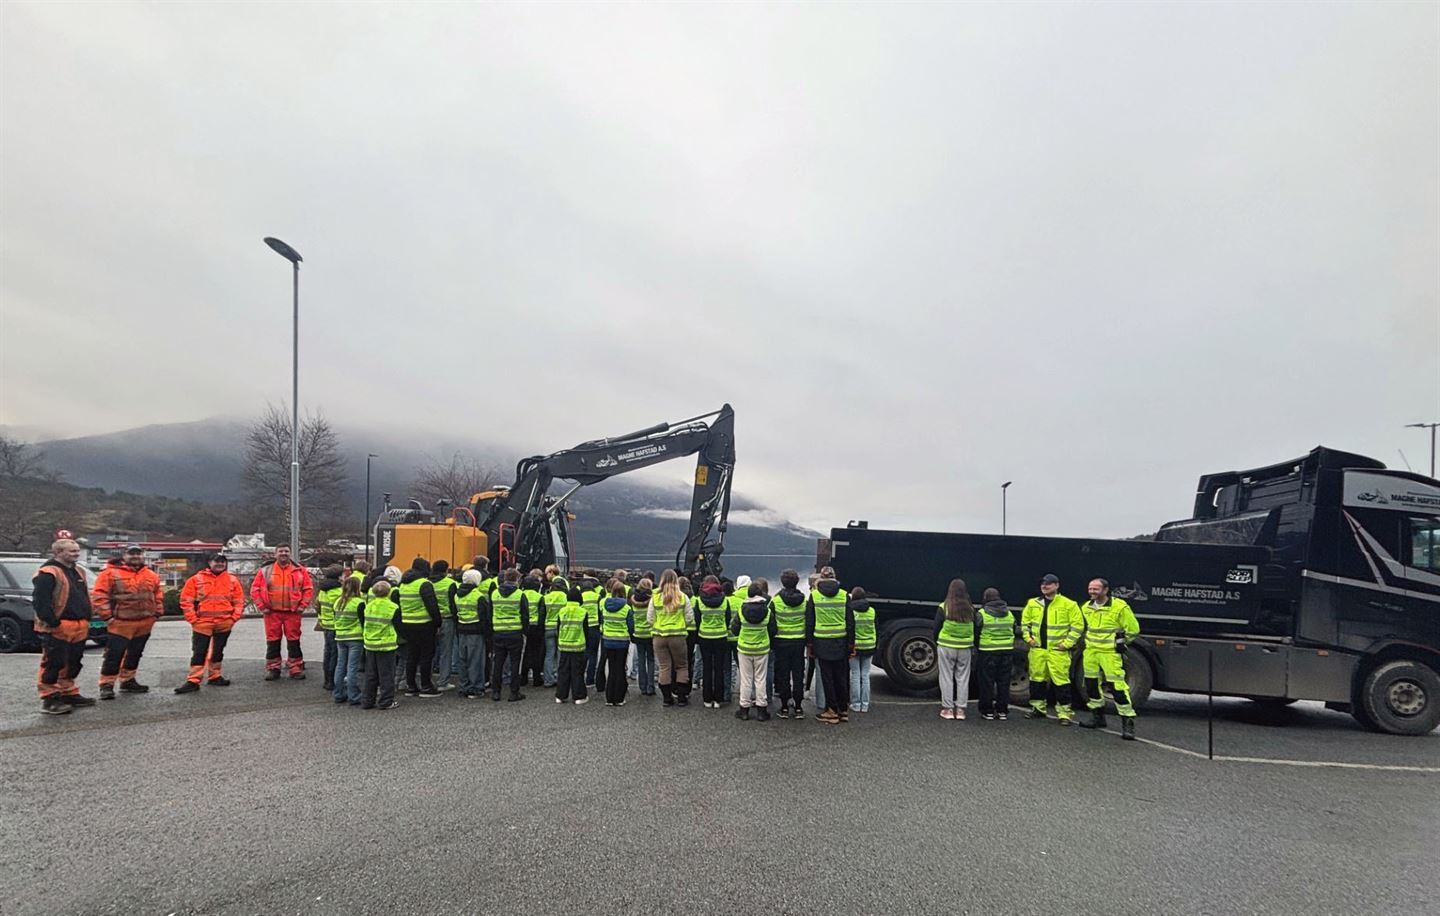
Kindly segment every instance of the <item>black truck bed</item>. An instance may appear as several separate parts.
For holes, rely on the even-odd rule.
[[[1017,609],[1038,592],[1040,577],[1052,572],[1062,580],[1062,593],[1083,603],[1090,578],[1108,579],[1115,595],[1129,601],[1147,635],[1235,636],[1241,638],[1290,635],[1288,602],[1267,600],[1264,583],[1271,552],[1265,547],[1208,545],[1137,540],[1113,540],[893,531],[864,528],[832,529],[829,545],[830,562],[845,587],[861,586],[872,593],[881,623],[903,617],[931,617],[952,578],[963,578],[977,604],[985,588],[997,587],[1009,605]]]

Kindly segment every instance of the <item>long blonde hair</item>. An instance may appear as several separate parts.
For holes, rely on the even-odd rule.
[[[680,587],[677,575],[673,569],[666,569],[660,576],[659,588],[661,604],[665,611],[672,613],[685,607],[689,600]]]

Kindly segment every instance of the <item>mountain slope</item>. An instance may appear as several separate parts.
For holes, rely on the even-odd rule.
[[[238,502],[247,424],[242,419],[214,418],[195,422],[149,426],[110,434],[39,442],[46,468],[62,473],[69,484],[220,504]],[[683,487],[662,486],[619,477],[583,489],[570,500],[579,558],[598,562],[655,556],[673,556],[684,536],[691,494]],[[384,429],[336,427],[348,467],[357,533],[365,501],[365,457],[368,452],[381,456],[372,463],[371,511],[378,511],[382,494],[389,492],[397,505],[404,502],[415,467],[431,459],[445,460],[457,451],[502,469],[503,482],[508,483],[517,457],[509,451],[457,437],[454,442],[424,438],[425,446],[416,447],[416,437]],[[817,533],[794,526],[750,501],[735,498],[726,545],[732,554],[813,556]]]

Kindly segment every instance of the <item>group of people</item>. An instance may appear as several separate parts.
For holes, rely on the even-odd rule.
[[[397,689],[420,699],[456,690],[459,697],[523,700],[523,686],[554,688],[555,703],[587,704],[592,688],[611,706],[624,706],[632,678],[643,696],[661,695],[663,706],[688,706],[697,682],[706,709],[737,702],[736,718],[768,720],[773,696],[781,718],[803,719],[807,688],[813,685],[818,722],[838,725],[870,709],[870,668],[877,641],[876,612],[863,588],[842,589],[833,569],[824,567],[801,592],[799,572],[786,569],[774,594],[764,578],[706,576],[696,584],[672,570],[632,575],[620,568],[604,580],[584,574],[571,582],[556,567],[491,574],[484,556],[456,572],[443,560],[414,559],[409,569],[373,569],[364,561],[324,568],[318,584],[283,545],[251,581],[249,596],[264,618],[267,680],[305,679],[301,616],[313,606],[324,641],[324,686],[335,702],[370,709],[395,709]],[[1080,644],[1090,718],[1082,727],[1105,727],[1103,681],[1113,692],[1124,738],[1133,740],[1135,714],[1124,675],[1124,650],[1140,631],[1133,612],[1101,579],[1091,580],[1084,607],[1061,594],[1058,577],[1047,574],[1017,620],[998,590],[988,588],[975,606],[962,579],[953,580],[934,615],[942,719],[965,719],[972,665],[978,662],[979,708],[983,719],[1006,720],[1016,638],[1026,643],[1031,698],[1027,718],[1047,719],[1051,691],[1059,724],[1072,725],[1071,655]],[[43,635],[39,685],[43,713],[59,714],[96,703],[75,685],[92,612],[107,620],[109,634],[99,682],[99,699],[150,690],[135,678],[152,626],[163,613],[161,581],[136,547],[110,562],[95,582],[93,602],[78,568],[79,545],[62,538],[34,579],[35,629]],[[178,695],[231,684],[223,674],[224,650],[232,628],[245,612],[245,589],[219,552],[180,589],[180,606],[192,631],[190,668]]]
[[[941,697],[940,718],[965,720],[972,664],[978,664],[979,709],[984,720],[1007,720],[1016,638],[1025,641],[1029,680],[1029,719],[1048,719],[1051,693],[1058,723],[1062,726],[1074,725],[1071,674],[1074,650],[1083,645],[1081,660],[1089,719],[1079,723],[1083,728],[1106,728],[1104,686],[1108,686],[1114,697],[1123,739],[1134,740],[1136,716],[1125,675],[1124,654],[1139,633],[1138,621],[1126,600],[1111,595],[1108,581],[1099,577],[1088,584],[1089,601],[1083,606],[1060,593],[1060,580],[1053,574],[1045,574],[1040,582],[1040,595],[1028,600],[1018,620],[996,588],[985,589],[980,606],[972,604],[964,580],[953,579],[935,615],[935,638]]]
[[[587,704],[592,688],[611,706],[624,706],[632,678],[643,696],[661,695],[663,706],[688,706],[698,683],[702,705],[716,709],[736,700],[736,718],[769,720],[772,691],[778,697],[780,718],[803,718],[806,686],[818,670],[819,722],[849,722],[850,711],[869,712],[869,668],[876,642],[875,614],[861,588],[845,593],[828,567],[815,579],[808,594],[799,590],[799,573],[787,569],[774,596],[766,579],[705,577],[696,584],[672,570],[631,575],[621,568],[605,579],[588,575],[567,579],[557,567],[490,574],[488,560],[478,556],[456,579],[446,561],[413,560],[409,570],[330,567],[315,594],[319,623],[327,642],[326,682],[336,702],[368,708],[394,709],[397,684],[410,696],[429,699],[455,688],[459,697],[524,700],[523,686],[554,688],[555,703]],[[332,666],[328,646],[342,646]],[[343,643],[359,644],[361,659]]]

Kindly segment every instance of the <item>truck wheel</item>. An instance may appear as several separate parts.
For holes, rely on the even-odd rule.
[[[0,653],[8,654],[20,651],[25,643],[25,632],[19,621],[15,618],[10,616],[0,616]]]
[[[1130,689],[1132,705],[1136,708],[1143,708],[1147,702],[1152,691],[1154,682],[1154,674],[1148,659],[1137,651],[1131,650],[1125,659],[1127,683]]]
[[[1127,685],[1130,691],[1132,706],[1138,709],[1145,705],[1152,691],[1154,680],[1153,670],[1145,656],[1133,650],[1126,654],[1124,661]],[[1085,683],[1082,663],[1077,659],[1072,668],[1072,690],[1074,694],[1076,708],[1082,707],[1089,698]],[[1105,694],[1108,703],[1113,703],[1108,692],[1104,692],[1102,683],[1102,690]]]
[[[912,627],[899,630],[890,636],[886,648],[884,668],[891,679],[901,690],[913,693],[924,693],[935,689],[937,685],[937,653],[931,629],[922,627]]]
[[[1023,707],[1028,705],[1030,700],[1030,687],[1028,663],[1025,655],[1016,655],[1012,664],[1012,675],[1009,689],[1010,705]]]
[[[1365,678],[1361,696],[1365,716],[1373,722],[1378,730],[1393,734],[1424,735],[1434,730],[1440,723],[1440,677],[1428,666],[1415,661],[1399,660],[1380,665]]]

